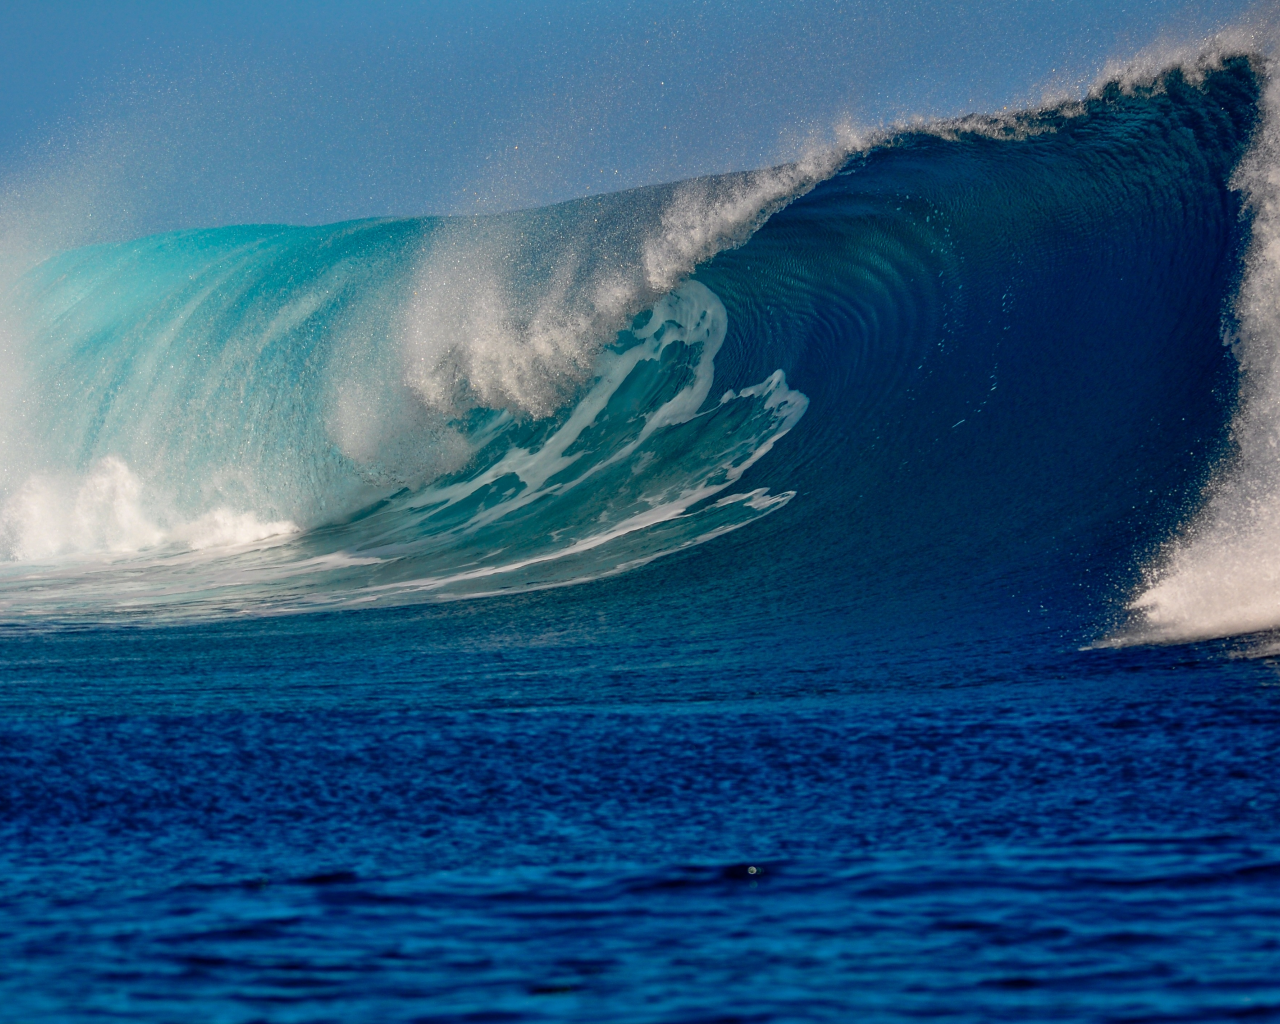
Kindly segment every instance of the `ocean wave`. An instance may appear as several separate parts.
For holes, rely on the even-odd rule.
[[[769,518],[749,533],[778,577],[807,580],[822,604],[852,607],[975,577],[1035,579],[1041,593],[1077,588],[1049,553],[1067,537],[1087,538],[1098,573],[1081,632],[1110,630],[1111,642],[1200,636],[1280,624],[1268,546],[1280,519],[1275,466],[1273,220],[1274,98],[1264,58],[1222,39],[1205,50],[1115,71],[1088,96],[1012,113],[841,134],[840,144],[783,167],[624,192],[501,216],[363,221],[317,228],[248,226],[176,233],[55,253],[7,284],[4,320],[10,354],[1,422],[0,607],[4,615],[275,611],[512,593],[616,575]],[[1225,301],[1239,294],[1227,324],[1243,376],[1219,343]],[[730,571],[707,586],[729,593],[738,585]]]

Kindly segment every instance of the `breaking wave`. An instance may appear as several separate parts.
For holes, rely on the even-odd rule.
[[[6,276],[0,426],[0,609],[6,617],[295,610],[510,593],[612,576],[740,530],[737,565],[768,565],[773,579],[802,580],[814,606],[855,608],[904,603],[917,618],[935,615],[940,593],[995,611],[1010,593],[1069,608],[1077,636],[1112,644],[1193,639],[1280,627],[1280,98],[1256,52],[1222,44],[1172,60],[1112,69],[1087,98],[1020,113],[842,136],[842,144],[785,167],[653,187],[493,217],[370,220],[322,227],[244,226],[181,232],[54,253]],[[727,594],[744,585],[732,567],[705,588]]]

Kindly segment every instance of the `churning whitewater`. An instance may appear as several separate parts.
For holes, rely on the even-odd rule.
[[[493,594],[608,577],[750,525],[761,539],[757,558],[839,604],[901,589],[963,595],[975,560],[1050,603],[1069,594],[1081,643],[1176,641],[1280,628],[1280,98],[1263,57],[1224,43],[1192,57],[1111,72],[1085,99],[1025,112],[856,135],[793,165],[583,199],[548,208],[493,216],[372,220],[321,227],[243,226],[181,232],[7,260],[3,302],[7,378],[0,394],[0,609],[6,617],[282,611]]]

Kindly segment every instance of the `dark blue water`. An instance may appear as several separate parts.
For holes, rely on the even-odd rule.
[[[579,576],[523,577],[497,596],[329,611],[282,615],[258,578],[235,599],[176,617],[104,601],[154,565],[78,569],[72,600],[41,616],[35,599],[66,576],[6,576],[9,622],[0,631],[0,1019],[90,1021],[1150,1021],[1280,1019],[1280,668],[1257,635],[1184,645],[1093,647],[1132,620],[1126,605],[1160,545],[1192,519],[1215,471],[1231,458],[1240,376],[1228,347],[1251,223],[1231,176],[1258,129],[1259,75],[1241,59],[1194,85],[1175,72],[1150,89],[972,130],[898,135],[772,215],[747,243],[702,263],[695,277],[723,303],[728,322],[704,416],[665,436],[631,475],[647,481],[655,458],[709,481],[715,444],[739,445],[762,405],[716,401],[781,371],[808,408],[732,485],[795,496],[717,536],[604,554]],[[390,516],[406,562],[366,562],[333,585],[343,595],[425,571],[407,535],[441,537],[411,486],[383,504],[302,535],[287,557],[388,550],[371,523]],[[693,379],[697,343],[681,343],[609,401],[651,411]],[[493,530],[579,529],[554,491],[544,504],[514,509]],[[103,400],[83,460],[110,455],[133,406]],[[592,515],[613,509],[604,486],[590,492]],[[496,489],[474,491],[476,508],[509,499]],[[218,572],[259,572],[260,563],[230,561]],[[139,336],[111,327],[95,345]]]

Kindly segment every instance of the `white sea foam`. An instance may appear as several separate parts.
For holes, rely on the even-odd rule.
[[[771,214],[836,171],[853,150],[866,145],[869,137],[842,127],[834,144],[815,146],[803,158],[784,166],[601,197],[530,214],[456,220],[443,223],[428,239],[402,329],[406,381],[428,408],[456,415],[471,406],[506,409],[517,415],[547,416],[556,410],[592,373],[598,355],[630,318],[678,286],[699,264],[723,250],[743,244]]]
[[[660,294],[672,288],[696,266],[722,250],[742,245],[770,216],[787,203],[832,175],[853,152],[866,147],[874,136],[861,133],[848,125],[837,126],[835,145],[814,147],[797,161],[785,165],[721,179],[695,179],[676,186],[660,213],[660,227],[645,239],[642,251],[645,282],[651,292]]]
[[[450,589],[469,596],[483,596],[477,581],[509,579],[533,568],[561,562],[577,566],[555,584],[540,580],[540,587],[617,572],[736,528],[789,502],[795,492],[772,495],[765,489],[722,497],[698,514],[690,511],[731,486],[797,424],[808,408],[808,397],[788,387],[781,369],[756,385],[727,391],[706,410],[714,379],[714,362],[727,334],[728,315],[720,299],[702,284],[691,280],[656,302],[646,323],[632,331],[634,343],[624,351],[604,353],[597,364],[598,377],[563,424],[534,447],[511,447],[491,467],[464,480],[427,488],[413,497],[414,503],[446,518],[451,507],[471,507],[477,496],[489,496],[452,530],[460,539],[501,521],[520,523],[522,512],[588,490],[611,470],[631,462],[631,476],[657,472],[641,497],[605,506],[596,519],[577,523],[571,514],[548,537],[539,529],[479,560],[454,558],[445,571],[362,590],[360,600]],[[601,430],[602,416],[619,389],[641,364],[656,362],[675,343],[697,352],[691,377],[680,390],[643,417],[611,428],[625,432],[603,458],[592,459],[580,443],[589,430]],[[694,454],[687,465],[661,467],[646,448],[667,431],[690,425],[735,401],[758,407],[761,416],[727,435],[712,430],[703,462]],[[607,546],[678,521],[677,540],[638,546],[652,551],[620,561],[607,557],[583,565],[576,561]]]
[[[1123,94],[1132,95],[1139,90],[1152,90],[1159,92],[1168,72],[1176,68],[1190,85],[1202,85],[1207,76],[1223,69],[1227,60],[1244,55],[1257,57],[1274,51],[1274,28],[1268,19],[1253,24],[1251,18],[1226,28],[1207,39],[1158,42],[1131,56],[1107,61],[1088,88],[1088,97],[1096,98],[1109,88],[1118,87]]]
[[[428,488],[414,500],[424,504],[454,505],[508,476],[519,478],[524,487],[516,498],[479,509],[466,524],[472,530],[554,494],[581,486],[590,477],[631,457],[657,431],[695,419],[709,395],[714,378],[714,361],[727,332],[727,312],[717,296],[698,282],[688,282],[656,303],[647,324],[634,332],[638,343],[621,353],[610,354],[602,359],[598,381],[575,406],[569,419],[535,449],[513,448],[484,472],[458,483]],[[692,381],[646,417],[637,433],[608,457],[567,482],[563,477],[583,453],[567,454],[588,427],[593,425],[620,385],[640,362],[659,359],[664,349],[675,343],[701,346]],[[764,397],[765,410],[780,410],[767,438],[761,440],[749,458],[700,468],[707,477],[719,477],[714,486],[695,479],[683,480],[680,494],[649,501],[650,507],[629,526],[609,528],[600,535],[614,537],[678,513],[736,480],[798,422],[807,408],[808,398],[786,386],[784,375],[779,370],[758,386],[725,393],[720,405],[738,398]],[[592,547],[604,541],[582,541]],[[548,488],[551,479],[561,481]]]
[[[165,517],[140,480],[120,458],[106,456],[83,474],[37,474],[26,480],[0,510],[0,559],[28,562],[71,556],[129,555],[153,549],[200,550],[235,547],[297,532],[297,527],[289,521],[263,522],[250,513],[217,508],[188,522]]]
[[[1245,192],[1253,215],[1252,238],[1235,310],[1239,333],[1231,340],[1240,365],[1242,396],[1231,428],[1236,455],[1217,475],[1208,489],[1204,506],[1185,531],[1171,541],[1149,569],[1143,586],[1129,605],[1134,619],[1111,638],[1110,643],[1186,641],[1280,628],[1280,83],[1275,79],[1275,57],[1253,57],[1264,77],[1261,127],[1248,155],[1237,171],[1233,184]],[[1177,63],[1190,75],[1220,68],[1224,53],[1276,53],[1272,40],[1259,34],[1232,33],[1200,53],[1182,56]],[[1140,86],[1148,69],[1138,65],[1124,81]]]

